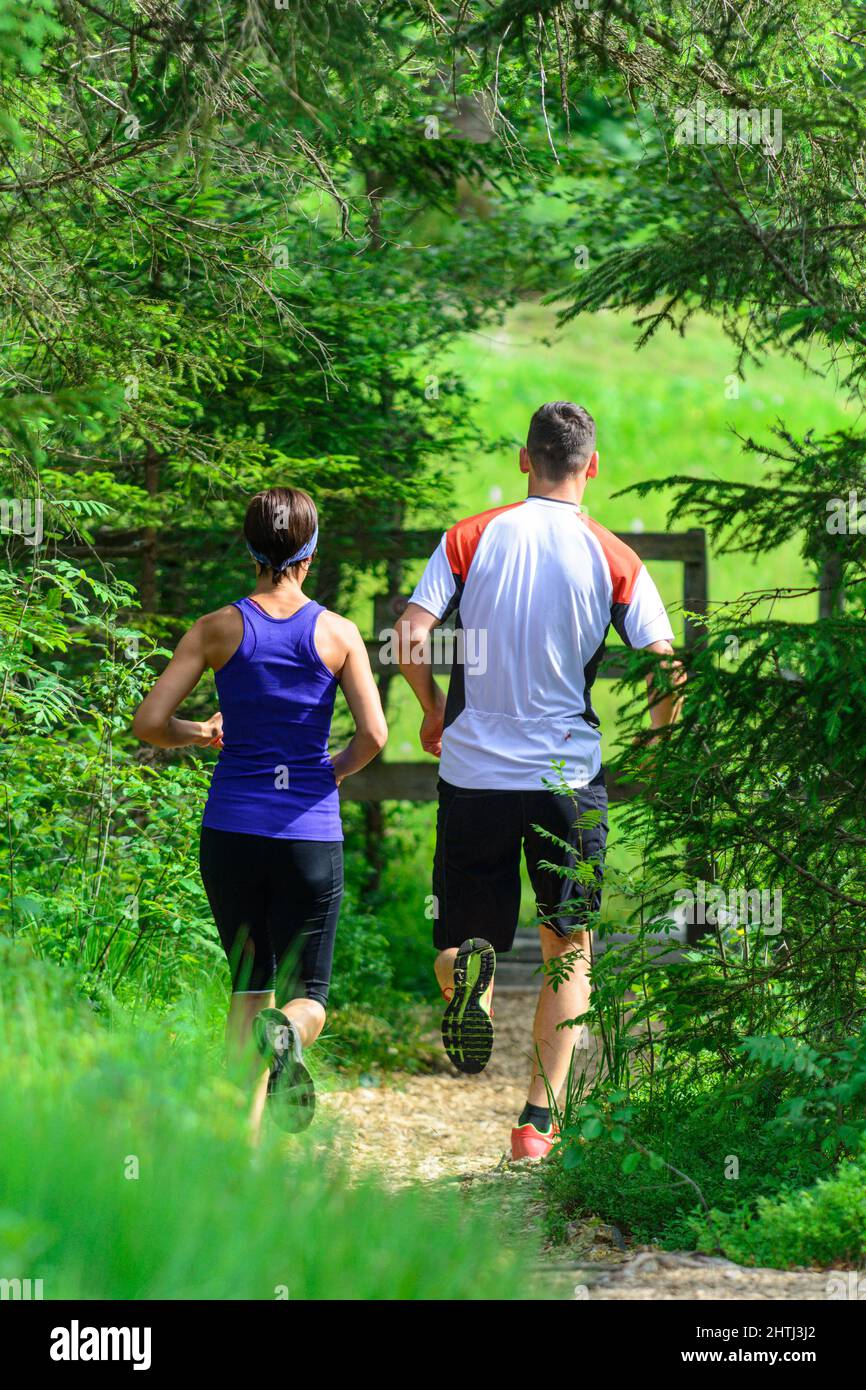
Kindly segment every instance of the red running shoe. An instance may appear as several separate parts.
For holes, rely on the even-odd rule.
[[[514,1161],[525,1159],[542,1159],[548,1156],[559,1136],[558,1128],[553,1122],[547,1131],[541,1133],[531,1122],[513,1128],[511,1134],[511,1156]]]

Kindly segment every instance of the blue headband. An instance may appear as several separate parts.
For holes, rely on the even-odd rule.
[[[281,573],[292,565],[311,557],[317,548],[318,534],[318,525],[317,525],[310,540],[293,555],[283,561],[279,565],[275,565],[270,558],[255,549],[247,542],[247,547],[250,554],[260,565],[273,569],[275,573]]]

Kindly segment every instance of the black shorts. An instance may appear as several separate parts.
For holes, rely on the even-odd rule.
[[[486,938],[498,953],[511,950],[517,928],[521,893],[520,858],[523,849],[539,915],[552,930],[564,937],[585,926],[600,906],[604,851],[607,833],[607,797],[602,772],[592,784],[569,795],[551,791],[481,790],[458,788],[440,779],[436,846],[433,877],[435,946],[440,950],[457,946],[470,935]],[[542,867],[542,860],[568,868],[584,860],[592,866],[592,880],[586,885]],[[580,827],[578,820],[588,811],[601,812],[599,823]],[[568,845],[568,850],[540,835],[535,825],[552,833]]]
[[[200,846],[200,871],[216,925],[231,968],[233,992],[267,992],[275,988],[279,1005],[300,993],[325,1005],[327,1001],[337,924],[343,889],[342,842],[281,839],[202,827]]]

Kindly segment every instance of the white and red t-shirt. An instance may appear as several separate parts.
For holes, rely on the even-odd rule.
[[[674,636],[660,595],[641,560],[624,542],[584,514],[575,503],[533,496],[460,521],[445,533],[410,600],[440,619],[457,612],[458,646],[448,697],[440,769],[443,780],[464,788],[539,790],[558,779],[553,763],[562,763],[569,786],[585,786],[601,766],[601,734],[589,696],[611,624],[626,644],[637,649]]]

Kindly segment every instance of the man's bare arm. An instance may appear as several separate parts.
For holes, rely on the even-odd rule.
[[[445,695],[435,681],[429,651],[429,636],[441,620],[417,604],[409,603],[397,626],[399,667],[421,705],[424,715],[420,730],[420,739],[423,750],[439,758],[441,752],[441,741],[444,724]]]
[[[663,729],[676,721],[682,704],[682,695],[677,693],[676,689],[665,693],[654,693],[653,675],[651,671],[647,676],[647,690],[651,725],[654,732]],[[665,668],[672,670],[675,688],[685,682],[686,674],[681,662],[672,659],[661,663]],[[649,644],[644,650],[651,651],[673,659],[673,647],[669,641],[663,640]]]

